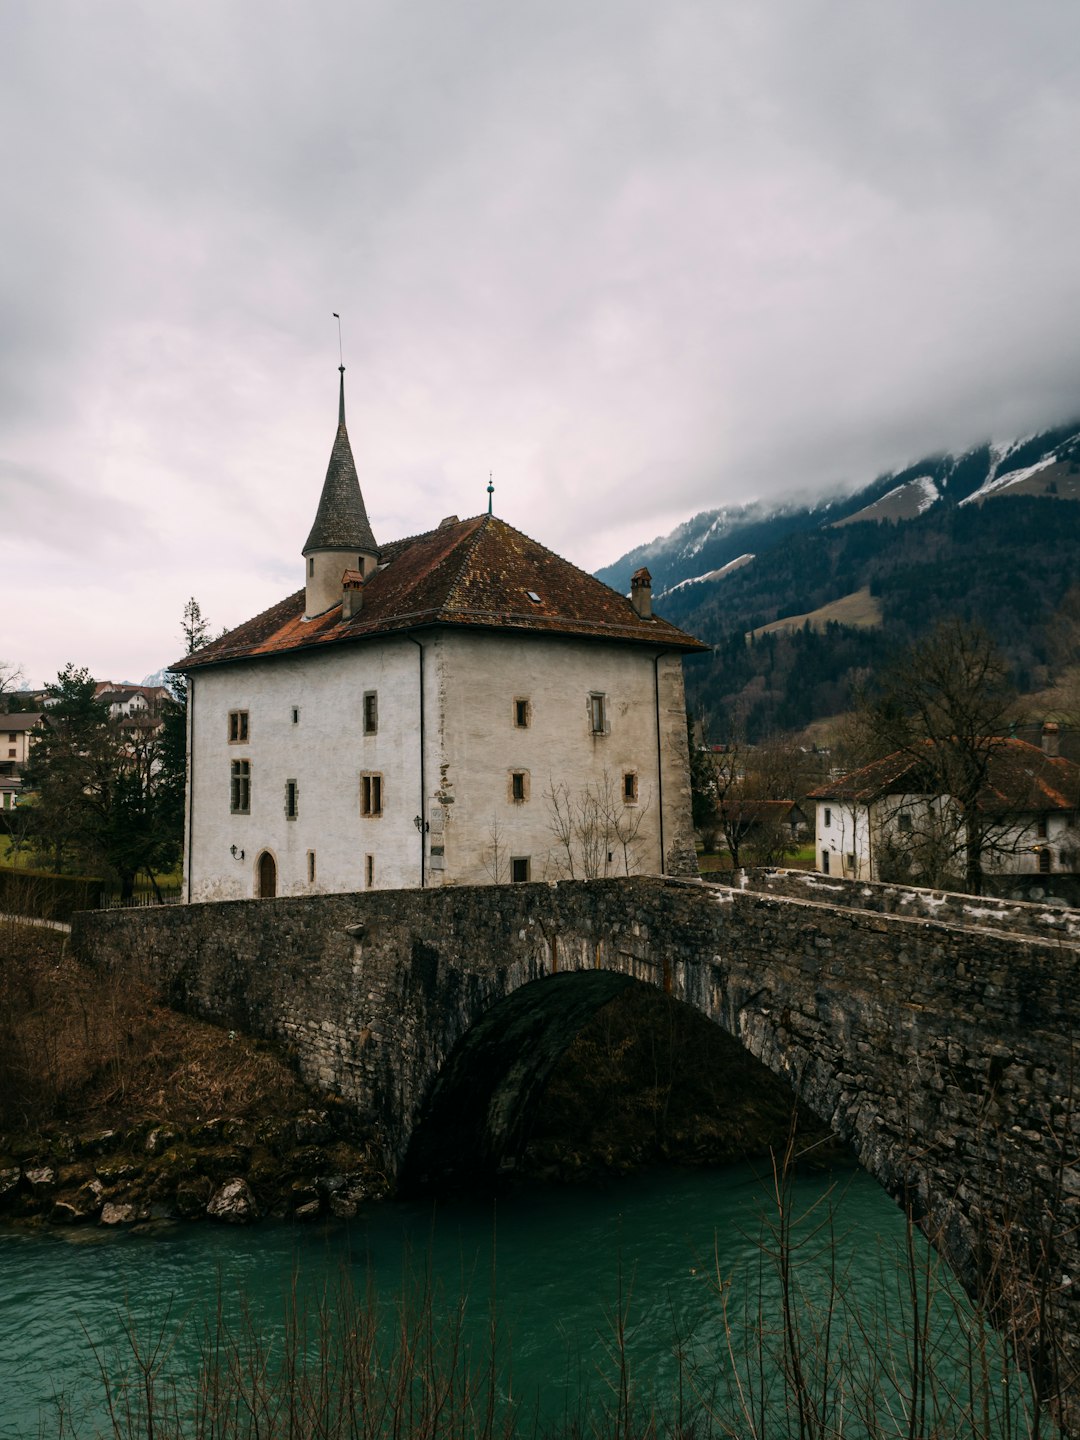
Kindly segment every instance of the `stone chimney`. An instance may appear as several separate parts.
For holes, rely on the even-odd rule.
[[[342,621],[349,621],[362,610],[364,578],[363,574],[358,570],[345,570],[342,579]]]
[[[651,574],[647,568],[643,567],[632,576],[631,583],[631,603],[637,615],[644,619],[652,618]]]
[[[1059,725],[1052,721],[1045,721],[1042,727],[1041,736],[1041,747],[1044,755],[1056,759],[1059,755]]]

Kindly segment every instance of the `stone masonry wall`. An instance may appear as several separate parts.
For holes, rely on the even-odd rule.
[[[738,887],[841,907],[936,921],[952,925],[1006,931],[1080,943],[1080,911],[1058,903],[1021,902],[1015,898],[967,895],[931,889],[841,878],[812,871],[761,868],[744,871]]]
[[[1071,1354],[1080,1346],[1080,1246],[1074,1233],[1080,1210],[1072,1042],[1080,1030],[1080,952],[1076,944],[744,890],[649,879],[341,895],[82,915],[76,919],[73,942],[88,961],[132,970],[156,982],[174,1006],[291,1044],[305,1078],[347,1099],[380,1126],[392,1165],[402,1165],[433,1101],[443,1126],[461,1124],[459,1151],[473,1144],[478,1163],[521,1129],[514,1112],[531,1103],[540,1075],[497,1044],[501,1021],[523,1025],[517,993],[537,980],[527,1021],[533,1049],[547,1009],[554,1025],[576,993],[567,973],[598,970],[664,988],[718,1022],[769,1068],[788,1078],[808,1105],[832,1124],[891,1195],[905,1199],[971,1290],[981,1286],[980,1255],[998,1243],[1047,1246]],[[1025,1280],[1012,1293],[1019,1312],[1032,1294]],[[488,1038],[468,1063],[470,1034]]]

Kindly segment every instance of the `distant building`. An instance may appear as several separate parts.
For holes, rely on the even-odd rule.
[[[0,715],[0,809],[9,810],[16,806],[22,787],[22,773],[27,763],[31,744],[31,732],[42,716],[37,712],[15,712]]]
[[[919,881],[920,875],[952,867],[962,877],[963,819],[952,796],[933,791],[932,770],[917,754],[899,752],[817,788],[810,796],[816,803],[817,870],[854,879]],[[992,837],[982,860],[987,875],[1043,875],[1080,872],[1080,766],[1058,755],[1058,726],[1046,725],[1041,746],[1004,736],[991,742],[987,781],[979,801],[980,823],[989,829]]]
[[[649,572],[635,574],[628,600],[491,514],[447,519],[421,535],[379,546],[368,522],[346,428],[342,374],[338,427],[314,523],[304,546],[305,588],[172,667],[188,679],[189,743],[185,896],[193,901],[373,888],[552,879],[564,874],[695,873],[681,655],[708,648],[652,613]]]

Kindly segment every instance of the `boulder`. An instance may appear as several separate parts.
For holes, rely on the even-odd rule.
[[[207,1176],[198,1176],[182,1181],[176,1188],[176,1211],[182,1218],[189,1219],[197,1218],[205,1213],[213,1191],[212,1183]]]
[[[114,1226],[132,1224],[138,1219],[135,1205],[128,1203],[121,1203],[105,1202],[100,1215],[100,1224]]]
[[[58,1196],[54,1202],[49,1217],[52,1224],[71,1224],[83,1222],[96,1218],[102,1209],[104,1200],[104,1187],[96,1179],[87,1182],[76,1191]]]
[[[21,1167],[17,1166],[0,1169],[0,1200],[4,1199],[16,1190],[22,1177]]]
[[[301,1146],[326,1144],[331,1138],[332,1130],[325,1112],[310,1110],[297,1115],[294,1125],[294,1132],[297,1144]]]
[[[81,1136],[76,1143],[76,1150],[78,1154],[86,1156],[95,1156],[110,1153],[119,1147],[123,1139],[121,1132],[111,1129],[101,1131]]]
[[[26,1181],[35,1195],[41,1195],[55,1188],[57,1181],[57,1175],[55,1169],[50,1166],[40,1166],[27,1169],[24,1173]]]
[[[226,1223],[248,1223],[258,1218],[258,1209],[254,1196],[243,1177],[234,1177],[223,1184],[213,1195],[208,1203],[206,1212],[210,1217]]]
[[[179,1138],[177,1132],[166,1126],[155,1126],[147,1135],[144,1146],[145,1151],[148,1155],[155,1156],[162,1154],[175,1144]]]

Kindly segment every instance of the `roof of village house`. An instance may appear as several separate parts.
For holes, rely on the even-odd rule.
[[[340,366],[341,375],[338,426],[314,522],[302,552],[305,556],[317,550],[354,550],[358,553],[378,553],[378,548],[367,516],[345,423],[344,394],[344,367]]]
[[[304,589],[172,666],[176,672],[213,664],[317,649],[330,644],[361,641],[434,625],[641,643],[679,651],[706,651],[709,647],[657,616],[640,618],[628,599],[495,516],[486,514],[468,519],[445,521],[435,530],[381,547],[379,568],[364,581],[362,606],[351,619],[343,620],[340,602],[322,614],[306,620]]]
[[[42,718],[42,712],[6,712],[0,714],[0,731],[14,732],[32,729]]]
[[[1080,766],[1061,756],[1049,756],[1039,747],[1013,737],[992,737],[989,741],[987,782],[979,798],[980,809],[991,810],[1036,812],[1080,809]],[[888,795],[935,793],[931,768],[919,755],[906,751],[899,751],[811,791],[808,798],[869,804]],[[923,742],[929,751],[933,741]]]

